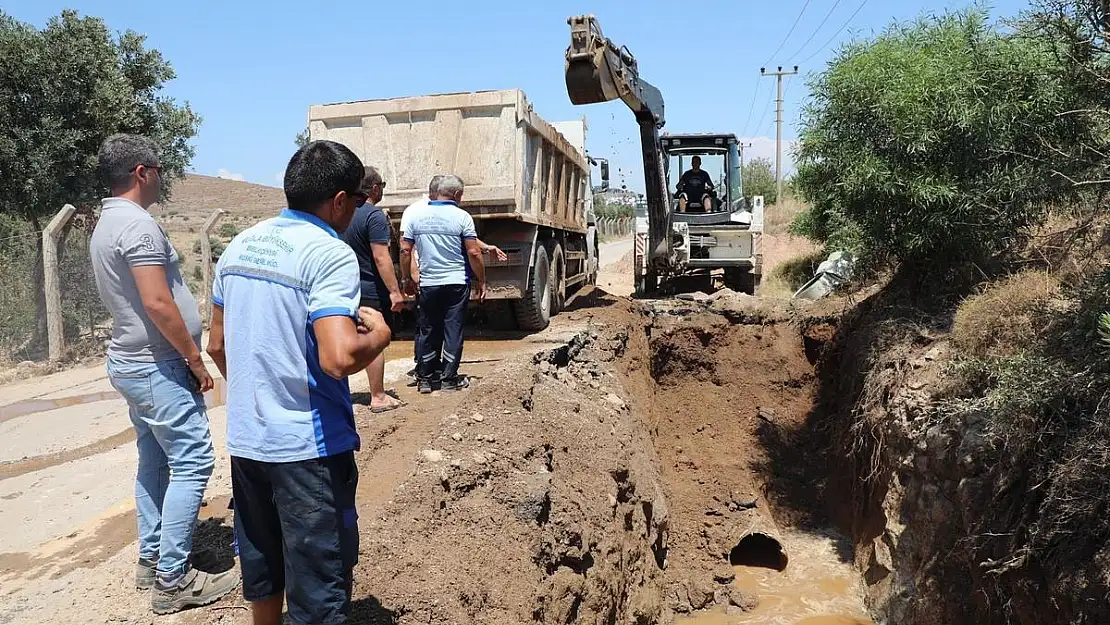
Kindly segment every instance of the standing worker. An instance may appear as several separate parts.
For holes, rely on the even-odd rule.
[[[345,621],[349,608],[353,569],[358,557],[358,532],[355,500],[358,478],[353,452],[359,447],[347,377],[366,368],[390,342],[390,332],[379,312],[359,306],[359,265],[354,252],[339,238],[366,197],[359,189],[365,169],[350,149],[330,141],[315,141],[295,152],[283,176],[288,208],[277,217],[259,223],[236,236],[220,258],[213,290],[213,312],[208,352],[228,381],[227,416],[236,530],[245,599],[252,603],[253,625],[280,625],[284,598],[291,621],[300,625],[329,625]]]
[[[425,394],[437,389],[460,390],[469,387],[469,379],[458,374],[463,345],[463,323],[470,294],[472,271],[477,298],[484,302],[486,289],[482,247],[477,238],[473,217],[459,206],[464,190],[463,181],[456,175],[444,175],[430,189],[430,200],[427,206],[409,208],[414,212],[407,220],[401,243],[401,270],[404,283],[411,279],[414,247],[420,258],[419,291],[417,297],[417,331],[416,342],[418,391]]]
[[[391,232],[388,215],[376,205],[382,200],[385,184],[378,170],[372,167],[366,167],[360,191],[368,196],[367,202],[357,209],[350,225],[343,234],[343,239],[355,253],[359,265],[361,285],[361,305],[381,312],[388,327],[393,328],[392,313],[399,313],[404,307],[404,297],[400,290],[394,265],[390,253]],[[380,413],[396,409],[406,405],[401,400],[386,393],[384,385],[385,356],[383,352],[366,369],[371,391],[371,412]]]
[[[197,516],[215,459],[203,393],[213,388],[213,381],[203,361],[200,349],[202,327],[197,303],[180,275],[178,254],[147,209],[159,199],[163,169],[154,143],[149,138],[118,133],[105,140],[98,154],[98,171],[113,195],[102,201],[102,211],[90,241],[90,255],[99,296],[113,318],[113,331],[106,361],[110,383],[126,399],[136,436],[138,463],[135,494],[139,544],[136,587],[152,590],[151,605],[154,612],[165,615],[188,607],[212,603],[233,590],[239,582],[235,572],[212,574],[191,569],[189,562]]]

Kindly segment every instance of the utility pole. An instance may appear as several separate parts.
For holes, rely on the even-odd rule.
[[[777,71],[769,73],[764,70],[767,68],[761,68],[761,76],[775,76],[777,80],[776,121],[776,203],[781,202],[782,194],[782,133],[783,97],[782,82],[783,76],[793,75],[798,73],[798,66],[794,65],[792,71],[783,71],[782,66],[778,66]]]

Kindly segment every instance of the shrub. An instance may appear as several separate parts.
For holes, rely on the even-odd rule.
[[[1041,220],[1043,202],[1069,194],[1073,188],[1053,172],[1048,138],[1060,143],[1077,134],[1076,121],[1056,115],[1075,103],[1069,88],[1060,78],[1058,58],[1049,39],[1002,33],[988,23],[985,10],[977,9],[895,25],[871,41],[853,43],[839,51],[826,70],[809,80],[812,95],[802,114],[796,185],[812,207],[795,222],[793,231],[874,258],[939,269],[964,261],[979,259],[1019,242],[1024,227]]]
[[[222,240],[214,237],[209,237],[209,243],[213,262],[217,261],[220,257],[226,246]],[[194,242],[193,248],[193,252],[200,256],[202,251],[200,238]]]
[[[234,238],[241,231],[232,223],[224,223],[219,226],[218,232],[219,236],[228,239]]]

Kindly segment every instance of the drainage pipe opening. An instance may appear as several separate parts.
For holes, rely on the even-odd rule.
[[[742,566],[766,568],[775,570],[780,572],[786,569],[788,562],[788,557],[780,542],[770,535],[759,532],[754,532],[744,536],[730,552],[729,561],[732,566]]]

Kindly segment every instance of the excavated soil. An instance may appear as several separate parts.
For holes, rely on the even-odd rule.
[[[654,445],[661,460],[665,488],[671,507],[671,548],[666,576],[667,596],[674,608],[681,612],[703,608],[720,599],[721,567],[728,564],[730,551],[750,532],[781,533],[772,510],[775,495],[768,487],[772,477],[767,470],[773,459],[766,443],[801,425],[812,406],[814,371],[806,357],[801,332],[786,312],[753,300],[745,315],[730,314],[736,322],[712,309],[684,317],[660,316],[652,331],[650,374],[656,385],[651,402],[641,408],[649,416]],[[630,370],[629,377],[646,377],[637,371]]]
[[[522,623],[663,624],[689,613],[716,609],[723,618],[757,608],[761,597],[741,583],[729,561],[743,538],[755,535],[773,543],[815,519],[792,498],[780,505],[778,490],[812,490],[812,466],[787,450],[813,407],[815,381],[812,356],[830,329],[808,321],[787,305],[724,291],[697,302],[668,301],[637,303],[596,293],[573,317],[578,329],[567,342],[499,367],[460,401],[422,412],[421,441],[413,458],[395,458],[392,429],[380,422],[359,454],[362,496],[378,504],[360,506],[361,549],[354,594],[353,623],[427,624],[432,623],[500,624]],[[243,618],[239,602],[228,600],[192,622],[231,623]],[[830,538],[820,547],[846,563],[851,554],[837,553]],[[857,587],[846,579],[839,594],[852,595]],[[377,467],[401,467],[377,480]],[[804,563],[805,552],[790,554]]]

